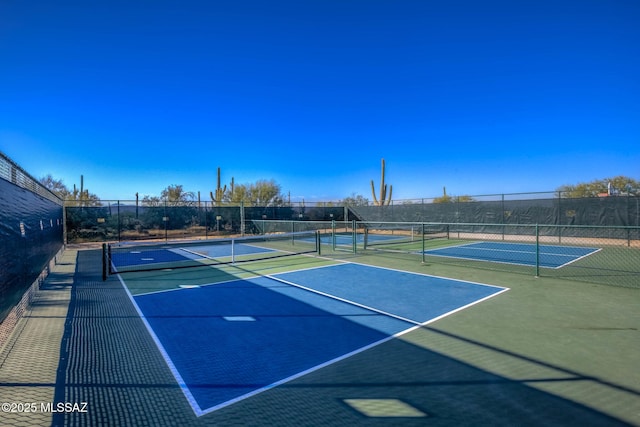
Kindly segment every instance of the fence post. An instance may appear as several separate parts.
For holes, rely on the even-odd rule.
[[[244,205],[244,201],[241,201],[240,204],[240,218],[241,226],[240,224],[241,230],[241,236],[244,237],[245,235],[246,226],[245,225],[245,216]]]
[[[118,242],[122,241],[121,240],[121,226],[120,207],[120,202],[118,199],[117,204],[117,228]]]
[[[558,212],[557,216],[558,230],[558,243],[561,244],[562,242],[562,217],[563,219],[562,210],[562,191],[558,191]]]
[[[352,220],[352,238],[353,252],[354,254],[357,253],[357,237],[356,220]]]
[[[168,225],[167,206],[167,201],[165,198],[164,205],[164,214],[163,218],[165,233],[165,241],[168,241]]]
[[[502,239],[504,242],[505,238],[505,204],[504,194],[501,194],[501,207],[502,213],[501,217],[502,229]]]
[[[332,220],[332,249],[335,253],[336,247],[336,234],[335,236],[336,230],[336,225],[335,220]]]
[[[208,203],[206,200],[204,203],[204,216],[205,234],[205,239],[208,239],[208,221],[207,217],[208,215],[208,211],[207,207]]]
[[[535,276],[535,277],[539,277],[539,258],[540,254],[539,245],[539,226],[537,223],[535,226],[536,251]]]
[[[421,225],[422,249],[422,264],[425,264],[425,225],[423,222]]]

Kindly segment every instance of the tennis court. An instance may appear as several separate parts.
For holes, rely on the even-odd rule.
[[[540,267],[558,269],[599,251],[599,248],[547,245],[539,245],[522,243],[500,242],[476,242],[431,249],[423,252],[427,255],[482,261],[531,266],[539,265]]]
[[[421,263],[409,252],[348,251],[312,253],[313,245],[281,234],[279,239],[253,240],[249,246],[267,248],[231,261],[228,248],[216,259],[208,241],[125,245],[111,252],[113,262],[126,271],[100,278],[104,252],[92,249],[67,252],[50,281],[44,284],[18,340],[3,348],[0,392],[21,401],[53,399],[57,402],[86,402],[88,412],[41,414],[45,425],[157,425],[224,426],[265,425],[399,426],[502,425],[638,425],[637,359],[637,289],[605,286],[584,286],[583,282],[440,263]],[[5,425],[25,425],[24,414],[5,414]],[[186,256],[169,262],[162,251]],[[39,370],[29,377],[35,366],[47,371],[46,383]],[[236,240],[234,252],[249,241]],[[59,312],[68,297],[66,317]],[[127,259],[124,247],[134,254]]]
[[[197,250],[174,246],[146,251],[134,247],[111,258],[116,270],[125,266],[131,270],[138,259],[145,270],[158,261],[164,271],[130,272],[119,277],[195,414],[199,416],[215,411],[362,352],[415,329],[504,292],[508,288],[353,263],[317,260],[301,254],[275,262],[271,259],[257,260],[256,264],[208,264],[213,251],[199,243]],[[194,261],[197,253],[204,263],[199,269],[167,269],[169,262],[183,267],[184,257]],[[277,251],[252,244],[253,255],[260,257],[264,250]],[[217,255],[228,257],[228,253],[216,246]],[[148,293],[149,282],[154,282],[153,291]],[[267,273],[278,264],[274,274]]]

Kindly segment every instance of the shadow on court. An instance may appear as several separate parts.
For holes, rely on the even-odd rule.
[[[430,327],[421,328],[409,334],[417,337],[411,343],[408,336],[403,336],[279,386],[201,417],[196,417],[117,277],[101,282],[100,251],[79,251],[77,268],[63,341],[56,385],[56,401],[87,402],[88,413],[54,414],[54,425],[135,425],[296,426],[317,426],[392,425],[396,426],[503,425],[553,425],[612,426],[628,424],[592,409],[532,387],[536,383],[571,383],[594,381],[574,373],[548,366],[551,376],[515,380],[496,375],[419,344],[423,338],[428,342],[429,335],[499,353],[501,349],[488,347]],[[220,384],[202,384],[201,387],[220,387]],[[636,391],[624,389],[620,391],[637,395]],[[523,360],[527,363],[544,364],[533,360]],[[514,354],[506,354],[511,358],[523,358]]]

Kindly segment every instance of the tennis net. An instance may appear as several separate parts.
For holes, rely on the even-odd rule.
[[[181,268],[202,267],[270,259],[318,252],[319,236],[316,231],[284,233],[222,239],[217,239],[143,244],[139,243],[130,244],[126,243],[103,245],[103,258],[104,278],[109,274],[114,274],[139,271],[170,270]]]

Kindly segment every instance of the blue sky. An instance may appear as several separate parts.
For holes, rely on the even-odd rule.
[[[86,188],[103,199],[133,199],[136,195],[157,195],[170,184],[205,195],[215,188],[217,167],[221,167],[223,182],[249,183],[273,178],[293,200],[337,200],[355,193],[372,199],[369,180],[379,185],[381,157],[387,160],[387,182],[393,185],[394,199],[435,197],[446,187],[450,195],[471,195],[553,190],[562,185],[621,175],[640,178],[640,3],[635,0],[440,1],[324,0],[266,1],[118,0],[74,1],[0,0],[0,149],[37,178],[51,174],[72,188],[83,174]]]

